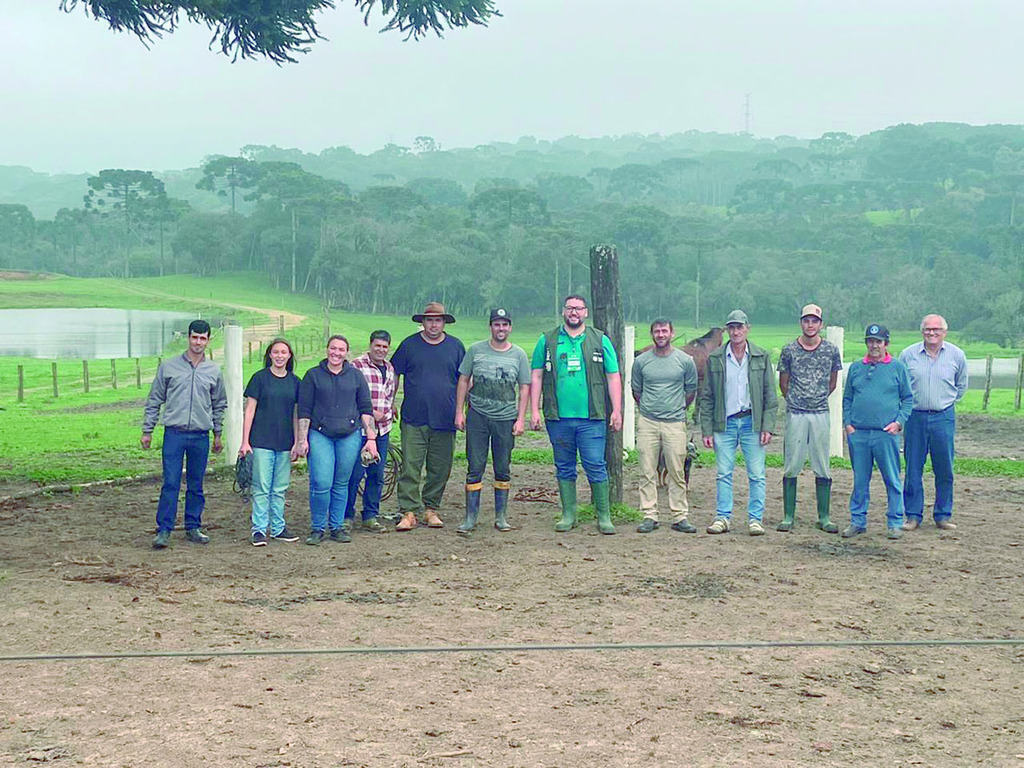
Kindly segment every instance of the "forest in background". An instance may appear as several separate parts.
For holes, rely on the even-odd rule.
[[[448,150],[426,135],[407,148],[391,144],[367,156],[339,146],[314,154],[271,146],[246,146],[237,157],[210,156],[199,169],[165,172],[116,168],[79,176],[50,176],[19,167],[0,166],[0,268],[56,272],[78,276],[209,275],[238,270],[261,270],[276,289],[312,293],[328,306],[360,312],[410,313],[435,297],[463,314],[481,314],[498,303],[520,314],[552,314],[566,292],[589,292],[588,249],[594,243],[614,243],[619,249],[624,309],[632,322],[665,314],[694,327],[716,324],[733,306],[746,309],[755,323],[789,322],[810,299],[825,307],[829,322],[854,327],[871,320],[911,329],[927,311],[938,311],[968,336],[1012,347],[1024,337],[1024,126],[933,123],[892,127],[859,137],[837,132],[812,140],[706,133],[519,141]]]

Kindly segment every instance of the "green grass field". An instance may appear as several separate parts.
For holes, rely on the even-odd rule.
[[[112,388],[110,360],[89,361],[90,392],[85,393],[80,359],[57,360],[59,397],[53,397],[51,368],[53,361],[0,356],[0,482],[77,483],[159,471],[159,451],[143,452],[138,442],[142,416],[142,404],[158,363],[155,357],[139,359],[137,380],[135,360],[116,360],[118,389]],[[182,276],[130,280],[57,278],[0,281],[0,306],[7,308],[102,306],[129,309],[162,309],[191,312],[248,325],[267,322],[266,314],[221,305],[228,304],[307,316],[307,321],[286,335],[296,344],[299,374],[321,359],[322,310],[314,297],[276,292],[260,274],[248,273],[205,278]],[[371,330],[387,328],[397,341],[416,329],[409,316],[383,316],[335,311],[331,313],[331,330],[349,336],[354,354],[363,350]],[[556,323],[553,317],[517,317],[512,338],[530,352],[539,334]],[[796,323],[791,326],[753,326],[751,340],[776,351],[797,335]],[[1020,477],[1020,467],[1011,462],[965,459],[957,468],[967,474],[1004,474]],[[451,331],[467,343],[487,337],[486,317],[460,317]],[[1024,411],[1014,411],[1011,390],[994,390],[987,410],[992,416],[1020,418]],[[523,463],[551,463],[550,450],[526,448],[517,451],[516,460]],[[1017,353],[985,344],[964,343],[969,357]],[[981,413],[982,392],[971,390],[960,407],[960,412]],[[894,352],[920,338],[914,330],[894,334]],[[256,349],[244,365],[245,381],[258,368],[261,350]],[[24,369],[25,402],[17,403],[17,366]],[[680,340],[700,335],[697,329],[677,328]],[[647,343],[646,327],[637,327],[637,346]],[[185,348],[183,341],[169,347],[165,355],[178,354]],[[854,344],[847,344],[847,360],[861,354]],[[214,340],[215,359],[223,353]],[[856,340],[859,331],[848,334]]]

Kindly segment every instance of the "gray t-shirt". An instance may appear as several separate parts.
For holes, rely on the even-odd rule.
[[[693,358],[679,349],[673,349],[669,355],[659,357],[652,349],[638,356],[633,363],[631,386],[634,395],[639,396],[638,407],[641,414],[652,420],[677,422],[686,420],[686,394],[696,392],[698,379],[697,369]]]
[[[832,372],[841,370],[843,366],[840,354],[837,347],[823,338],[818,347],[812,351],[805,350],[796,340],[786,345],[781,352],[778,368],[779,373],[788,373],[790,377],[787,399],[787,411],[797,413],[818,413],[828,411],[828,393],[829,383]]]
[[[472,377],[472,387],[469,393],[469,406],[482,415],[494,420],[515,420],[518,415],[518,393],[520,385],[529,384],[531,377],[529,360],[524,350],[513,344],[508,350],[500,352],[493,349],[486,340],[471,345],[459,367],[459,375]]]

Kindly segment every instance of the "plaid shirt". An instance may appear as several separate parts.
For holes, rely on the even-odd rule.
[[[397,414],[394,401],[397,389],[397,377],[393,366],[389,360],[384,360],[385,374],[382,376],[380,369],[371,360],[367,352],[349,362],[352,366],[361,372],[368,383],[373,410],[384,413],[384,418],[376,422],[377,434],[386,434],[390,432],[394,420]]]

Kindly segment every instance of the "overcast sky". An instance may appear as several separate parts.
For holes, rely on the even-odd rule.
[[[1024,82],[1020,38],[1024,23],[1024,4],[1008,0],[859,0],[842,3],[830,0],[497,0],[504,15],[489,27],[450,31],[445,38],[405,43],[399,33],[378,34],[380,23],[366,28],[351,3],[338,0],[338,8],[319,17],[326,37],[296,64],[280,67],[264,61],[236,62],[207,48],[209,32],[190,24],[146,49],[139,41],[87,18],[80,9],[71,15],[58,11],[58,0],[3,0],[0,12],[0,56],[4,74],[0,95],[0,165],[24,165],[47,172],[94,172],[110,166],[162,170],[197,166],[206,154],[234,154],[245,144],[273,144],[315,152],[338,144],[369,153],[389,142],[409,145],[417,135],[430,135],[447,148],[532,135],[538,138],[710,130],[733,133],[744,129],[744,98],[750,93],[750,131],[757,135],[814,137],[833,129],[859,134],[901,122],[1024,123]]]

